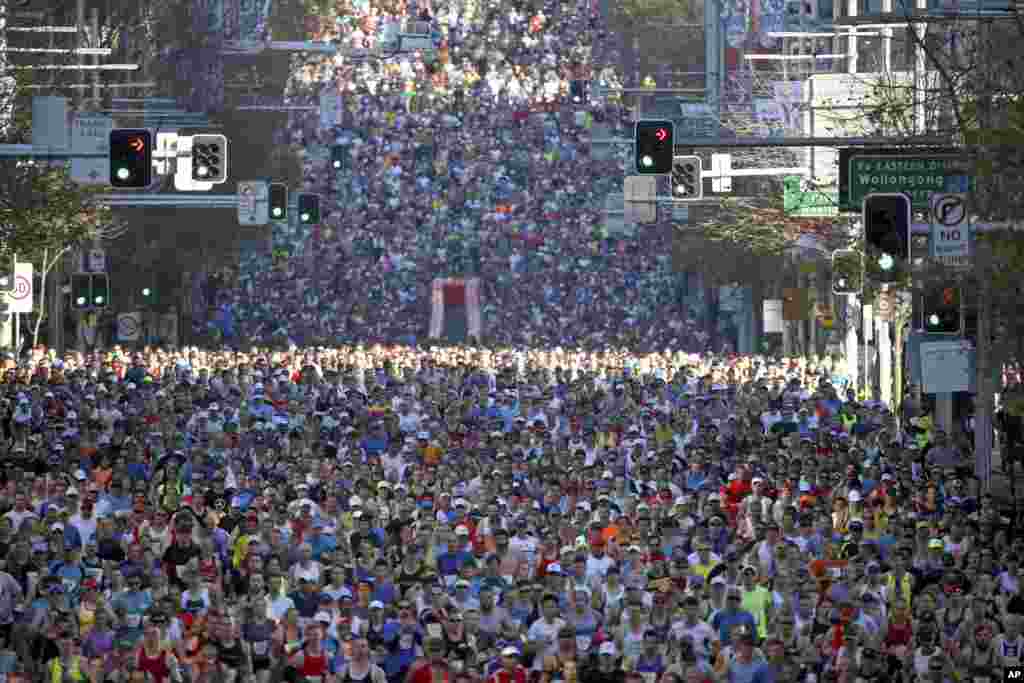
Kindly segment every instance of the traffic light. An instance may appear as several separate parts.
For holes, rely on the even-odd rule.
[[[109,289],[109,279],[106,273],[76,273],[71,276],[71,304],[73,309],[82,310],[105,308],[109,305],[110,298]]]
[[[147,306],[153,306],[156,302],[156,291],[155,287],[149,286],[144,286],[140,291],[142,305]]]
[[[192,180],[210,183],[224,183],[227,178],[227,141],[225,136],[220,134],[197,134],[192,137]]]
[[[299,219],[300,223],[312,225],[320,222],[319,194],[298,194],[298,203]]]
[[[673,158],[673,163],[671,177],[673,198],[677,200],[696,200],[702,198],[702,166],[701,159],[697,156],[679,156]]]
[[[92,308],[106,308],[109,304],[110,297],[109,290],[109,277],[104,273],[95,273],[91,275],[91,287],[90,292],[91,298],[90,302]]]
[[[871,194],[865,198],[863,206],[863,220],[866,247],[871,255],[879,272],[880,282],[887,284],[898,283],[903,277],[909,257],[911,216],[911,201],[907,195],[895,194]]]
[[[585,102],[587,93],[587,81],[583,80],[574,80],[570,82],[570,98],[573,104],[581,104]]]
[[[832,252],[832,292],[839,295],[861,293],[863,286],[863,255],[858,251],[851,249],[840,249]]]
[[[288,201],[289,195],[287,185],[280,183],[271,183],[269,187],[269,215],[272,220],[279,221],[283,221],[287,219],[288,209]]]
[[[345,168],[348,155],[348,151],[346,147],[342,145],[333,145],[330,149],[331,163],[332,169],[339,172]]]
[[[76,273],[71,276],[71,305],[73,309],[80,310],[88,310],[91,306],[92,275],[87,273]]]
[[[644,120],[636,122],[635,133],[635,165],[637,174],[667,174],[671,172],[673,162],[674,142],[674,127],[672,121],[658,120]]]
[[[10,292],[15,290],[15,257],[0,260],[0,292]]]
[[[110,185],[116,188],[144,188],[150,186],[152,179],[152,136],[150,131],[142,129],[115,129],[110,132],[109,169],[109,177]]]
[[[926,333],[958,335],[963,331],[961,302],[962,300],[960,287],[954,285],[945,286],[926,290],[922,295],[921,313],[922,317],[922,328]]]

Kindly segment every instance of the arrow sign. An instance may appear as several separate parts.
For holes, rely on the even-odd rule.
[[[129,146],[137,153],[142,152],[145,147],[144,141],[140,138],[132,138],[129,142]]]
[[[656,131],[655,135],[659,142],[664,142],[668,135],[667,129],[660,128]]]

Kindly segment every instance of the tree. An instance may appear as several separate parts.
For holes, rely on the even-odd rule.
[[[115,239],[124,232],[124,227],[114,217],[110,209],[98,201],[100,190],[71,183],[66,163],[42,160],[5,158],[0,161],[0,257],[6,260],[17,254],[18,260],[32,262],[40,277],[40,291],[45,293],[48,276],[68,251],[77,247]],[[24,143],[30,139],[31,113],[25,106],[14,110],[4,143]],[[37,343],[41,324],[46,315],[46,298],[44,294],[34,322],[33,343]],[[23,94],[30,80],[25,71],[16,75],[16,97]]]
[[[1024,211],[1024,68],[1024,19],[1015,13],[1000,20],[964,15],[959,20],[930,23],[907,32],[911,47],[923,57],[923,68],[911,83],[887,84],[880,78],[872,98],[866,99],[860,112],[866,119],[895,128],[946,136],[959,150],[975,180],[968,197],[977,220],[994,224],[998,229],[978,238],[973,268],[963,275],[964,285],[977,303],[977,379],[975,449],[980,458],[991,453],[991,428],[997,370],[1009,362],[1022,363],[1024,350],[1015,339],[1021,333],[1020,283],[1024,281],[1024,260],[1018,228]]]

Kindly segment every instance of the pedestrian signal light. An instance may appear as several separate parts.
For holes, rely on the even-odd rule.
[[[333,145],[330,150],[331,156],[331,164],[333,169],[337,171],[344,169],[347,156],[347,150],[345,146],[341,145]]]
[[[289,195],[287,186],[282,183],[272,183],[269,187],[269,215],[272,220],[279,221],[287,220]]]
[[[297,201],[299,214],[299,219],[300,223],[310,225],[320,223],[320,215],[319,196],[315,194],[300,194]]]
[[[93,274],[91,277],[91,308],[104,308],[108,306],[110,297],[109,294],[109,280],[107,274]]]
[[[78,273],[71,276],[71,305],[73,309],[82,310],[90,308],[91,296],[91,275],[87,273]]]

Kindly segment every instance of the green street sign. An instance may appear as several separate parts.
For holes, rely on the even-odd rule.
[[[967,192],[971,183],[970,171],[966,161],[956,156],[939,155],[892,156],[882,155],[859,155],[850,157],[848,178],[847,210],[859,211],[866,196],[872,193],[905,193],[910,195],[914,209],[929,209],[929,195],[938,192]]]
[[[784,193],[784,210],[787,215],[801,217],[825,217],[838,215],[838,193],[830,189],[804,189],[802,185],[802,178],[798,176],[786,176],[783,181]]]

